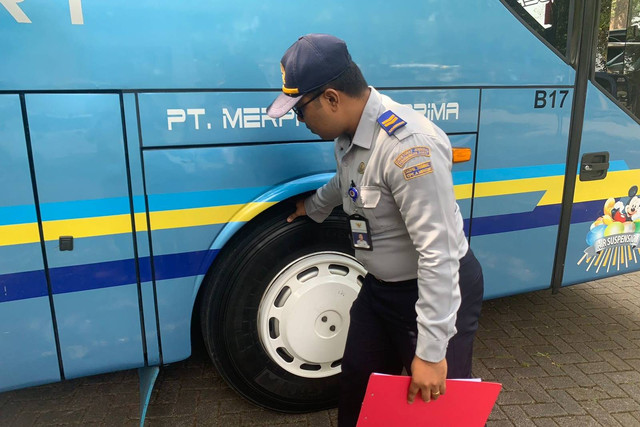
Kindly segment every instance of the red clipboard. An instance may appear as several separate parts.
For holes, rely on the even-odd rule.
[[[484,426],[491,412],[502,386],[498,383],[462,380],[446,380],[446,394],[439,397],[439,399],[428,403],[422,401],[419,393],[412,405],[407,403],[407,393],[411,378],[407,376],[394,376],[374,373],[370,377],[365,397],[357,424],[358,427],[421,426],[430,426],[465,427]]]

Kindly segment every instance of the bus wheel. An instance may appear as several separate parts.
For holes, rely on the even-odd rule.
[[[285,219],[295,209],[290,204],[265,214],[266,218],[256,221],[244,227],[219,255],[204,283],[205,287],[201,302],[201,323],[206,347],[218,371],[236,391],[256,404],[274,410],[293,413],[313,411],[336,406],[338,380],[349,322],[349,309],[359,290],[366,271],[354,257],[349,242],[347,223],[344,215],[332,214],[321,226],[305,217],[288,224]]]

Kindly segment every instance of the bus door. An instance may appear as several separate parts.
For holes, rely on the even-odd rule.
[[[487,89],[482,91],[478,144],[476,181],[471,228],[471,246],[482,263],[486,283],[490,284],[485,291],[485,297],[490,298],[550,287],[560,215],[573,88],[548,86],[543,88]]]
[[[60,380],[60,375],[50,302],[43,262],[36,209],[19,95],[0,95],[0,176],[0,236],[0,391]]]
[[[569,1],[544,2],[526,2],[506,0],[504,4],[514,16],[512,20],[501,20],[501,34],[509,34],[509,40],[495,39],[495,43],[509,43],[522,57],[521,63],[508,70],[509,82],[501,81],[499,86],[481,87],[474,192],[470,230],[470,245],[483,266],[485,281],[485,299],[549,288],[551,282],[560,219],[571,114],[574,89],[575,72],[566,58],[569,14]],[[523,77],[533,70],[538,74],[527,79]]]
[[[573,284],[640,269],[640,253],[638,249],[640,232],[640,0],[617,1],[613,0],[602,0],[595,45],[591,47],[595,55],[590,71],[591,79],[587,87],[584,119],[566,257],[563,285]]]
[[[120,100],[118,94],[25,94],[25,100],[45,247],[64,377],[70,378],[104,372],[143,366],[145,362],[141,328],[141,306],[139,302],[138,275],[133,240],[130,190]]]

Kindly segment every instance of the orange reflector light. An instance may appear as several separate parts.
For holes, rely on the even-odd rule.
[[[453,157],[453,163],[468,162],[471,158],[471,149],[469,148],[452,148]]]

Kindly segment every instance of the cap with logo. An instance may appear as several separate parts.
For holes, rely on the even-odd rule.
[[[282,92],[268,108],[266,113],[273,118],[278,118],[284,115],[296,105],[303,95],[321,87],[340,76],[348,67],[352,61],[345,42],[337,37],[326,34],[309,34],[299,38],[285,53],[280,61],[283,83]]]

